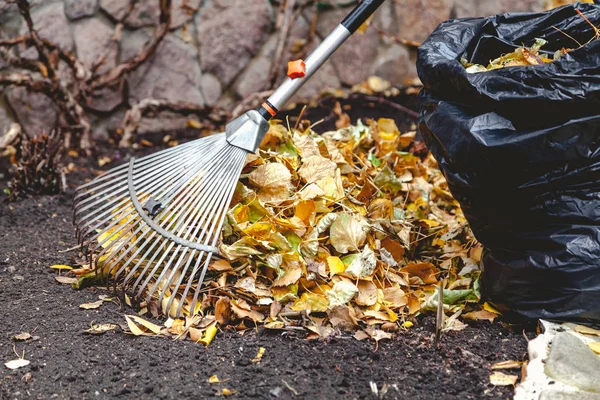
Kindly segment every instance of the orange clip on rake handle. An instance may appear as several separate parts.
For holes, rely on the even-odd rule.
[[[288,62],[288,69],[287,76],[291,79],[293,79],[302,78],[306,76],[306,63],[302,60],[301,59],[297,60]]]

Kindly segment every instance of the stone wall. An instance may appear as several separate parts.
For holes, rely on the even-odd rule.
[[[151,59],[127,78],[124,87],[105,90],[92,100],[95,134],[102,137],[118,123],[129,105],[148,97],[185,101],[231,108],[240,100],[255,92],[268,89],[267,80],[278,40],[275,27],[279,5],[267,0],[173,0],[172,29]],[[398,43],[393,37],[421,43],[441,21],[455,17],[479,16],[509,11],[527,11],[544,9],[544,0],[389,0],[379,10],[373,20],[374,25],[363,35],[357,34],[349,40],[297,95],[296,99],[313,97],[326,87],[347,87],[364,80],[371,75],[378,75],[398,86],[416,77],[414,49]],[[41,35],[75,53],[88,68],[105,54],[107,62],[99,68],[106,69],[135,54],[151,36],[159,15],[158,0],[139,0],[124,22],[123,34],[118,46],[111,45],[115,25],[127,12],[129,0],[31,0],[33,20]],[[28,93],[25,89],[7,89],[0,99],[0,134],[13,121],[19,121],[28,133],[35,133],[54,124],[58,114],[54,106],[44,95]],[[330,0],[331,7],[319,7],[315,45],[334,28],[356,2],[351,0]],[[303,47],[309,34],[314,8],[308,8],[294,23],[282,64],[296,57]],[[5,38],[25,32],[25,27],[13,4],[0,9],[0,35]],[[182,123],[180,118],[145,127],[149,129],[173,128]],[[0,73],[8,67],[0,57]],[[390,35],[380,35],[377,30],[382,30]]]

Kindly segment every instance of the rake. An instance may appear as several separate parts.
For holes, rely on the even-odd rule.
[[[314,51],[305,61],[299,60],[288,64],[288,79],[256,110],[251,110],[227,124],[225,132],[202,138],[137,159],[131,158],[128,164],[124,164],[77,188],[74,195],[74,221],[77,239],[95,272],[112,281],[114,288],[130,294],[133,299],[157,300],[168,314],[178,317],[183,313],[196,314],[199,306],[198,300],[211,258],[220,256],[217,246],[224,220],[248,153],[255,153],[269,127],[269,121],[334,52],[346,40],[363,24],[385,0],[363,0],[350,13]]]

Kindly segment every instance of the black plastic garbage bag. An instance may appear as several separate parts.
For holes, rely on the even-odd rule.
[[[476,237],[485,246],[482,281],[484,296],[493,301],[504,304],[526,317],[539,318],[584,318],[600,320],[600,40],[590,40],[594,35],[593,27],[575,11],[580,10],[592,24],[600,25],[600,5],[579,4],[559,8],[545,13],[505,14],[487,18],[453,20],[441,24],[419,49],[417,66],[424,88],[421,94],[420,131],[446,177],[453,195],[460,203]],[[523,45],[531,46],[536,38],[545,38],[549,43],[541,49],[551,52],[563,48],[575,49],[554,62],[540,66],[512,67],[469,75],[460,62],[461,56],[474,63],[484,64]]]

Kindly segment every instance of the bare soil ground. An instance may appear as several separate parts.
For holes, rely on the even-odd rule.
[[[489,384],[492,363],[507,360],[522,360],[527,352],[522,326],[510,326],[502,322],[470,324],[464,331],[445,333],[437,347],[433,345],[434,319],[430,316],[419,317],[415,326],[392,340],[380,342],[378,346],[371,342],[355,340],[350,333],[327,341],[308,341],[302,335],[276,334],[260,329],[241,335],[234,332],[220,332],[209,347],[185,341],[127,335],[120,331],[96,335],[82,333],[92,322],[124,324],[124,314],[133,312],[127,306],[108,303],[95,310],[79,309],[80,304],[97,300],[102,291],[95,288],[75,290],[55,282],[56,271],[47,268],[54,264],[70,264],[72,255],[59,252],[75,245],[71,223],[71,196],[73,187],[92,175],[85,170],[68,176],[70,189],[65,195],[32,197],[12,203],[0,203],[0,370],[0,399],[41,398],[68,398],[181,399],[222,397],[222,388],[234,391],[232,398],[283,399],[358,399],[379,398],[372,394],[371,381],[381,390],[385,384],[389,387],[384,399],[508,399],[512,397],[513,387],[494,387]],[[351,107],[359,115],[396,117],[401,128],[410,122],[400,111],[376,105],[377,115],[372,106],[362,104]],[[3,363],[16,358],[15,352],[31,361],[31,365],[12,371],[4,367]],[[11,337],[23,331],[31,333],[37,339],[16,343]],[[267,348],[261,363],[251,362],[260,347]],[[224,383],[208,384],[208,377],[217,374]],[[89,165],[89,160],[78,160],[79,165]]]

